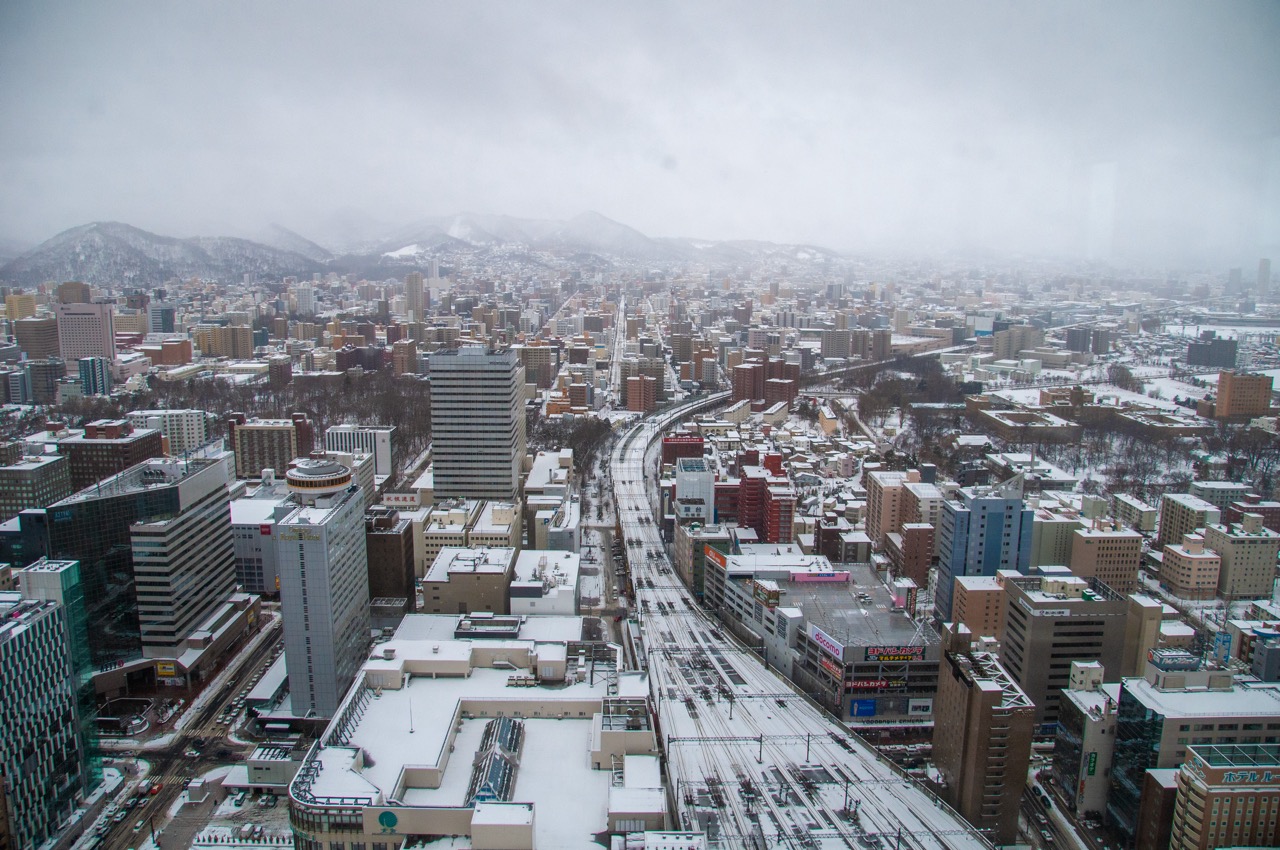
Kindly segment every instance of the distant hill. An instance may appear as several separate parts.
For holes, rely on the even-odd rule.
[[[183,239],[161,236],[126,224],[114,222],[96,222],[64,231],[0,267],[0,280],[29,287],[48,281],[81,280],[91,283],[152,288],[174,278],[238,279],[247,273],[269,278],[324,271],[324,264],[295,251],[284,250],[248,240],[228,237],[202,237]]]

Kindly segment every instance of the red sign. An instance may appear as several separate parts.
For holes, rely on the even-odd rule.
[[[820,664],[829,672],[838,677],[842,677],[843,673],[843,668],[825,656],[820,656]]]
[[[260,524],[260,536],[270,536],[272,533],[272,526],[269,524]]]

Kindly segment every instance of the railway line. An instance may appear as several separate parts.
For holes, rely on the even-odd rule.
[[[682,419],[724,403],[729,394],[719,393],[682,404],[632,428],[618,442],[610,460],[621,536],[631,572],[636,615],[630,626],[632,656],[648,674],[678,829],[703,832],[712,848],[850,848],[854,850],[962,850],[991,847],[990,843],[936,797],[921,788],[761,662],[757,655],[723,630],[677,579],[654,521],[655,503],[652,472],[659,435]]]

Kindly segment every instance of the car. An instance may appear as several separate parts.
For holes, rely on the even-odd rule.
[[[190,748],[184,751],[184,756],[187,758],[196,758],[200,755],[198,751],[193,748]]]
[[[149,791],[149,795],[153,796],[157,795],[164,785],[158,782],[152,785]]]
[[[120,823],[124,821],[127,817],[126,811],[119,811],[112,817],[113,823]]]
[[[135,824],[133,828],[134,833],[140,832],[144,827],[147,822],[143,819],[139,819]]]
[[[1043,840],[1047,843],[1053,843],[1053,835],[1047,830],[1041,830],[1040,833]]]

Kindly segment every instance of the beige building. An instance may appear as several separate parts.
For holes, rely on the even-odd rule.
[[[1184,535],[1180,544],[1171,544],[1164,547],[1160,576],[1160,580],[1175,595],[1181,598],[1201,600],[1213,598],[1217,591],[1221,562],[1220,555],[1205,548],[1203,535],[1189,533]]]
[[[1138,574],[1141,561],[1143,536],[1136,531],[1126,528],[1095,527],[1076,530],[1073,535],[1069,564],[1072,573],[1082,578],[1096,578],[1109,586],[1118,593],[1125,594],[1138,591]]]
[[[424,576],[444,547],[509,547],[517,550],[521,549],[522,531],[521,516],[516,504],[505,502],[451,500],[437,504],[425,518],[420,547],[415,543],[415,572],[420,577]]]
[[[516,550],[510,547],[478,548],[444,547],[438,555],[422,581],[422,612],[428,614],[468,614],[478,612],[501,614],[509,613],[509,589],[512,582]]]
[[[1177,791],[1169,850],[1208,850],[1220,847],[1280,847],[1280,828],[1277,824],[1280,813],[1280,745],[1270,744],[1192,746],[1177,775]]]
[[[1225,418],[1266,416],[1270,411],[1273,380],[1271,375],[1252,375],[1222,370],[1219,375],[1218,391],[1215,409],[1215,417],[1221,419]]]
[[[1167,545],[1180,543],[1184,535],[1193,533],[1209,525],[1219,523],[1222,512],[1212,504],[1201,498],[1188,494],[1165,494],[1161,499],[1159,522],[1159,530],[1155,548],[1160,548]]]
[[[897,531],[902,522],[903,485],[907,480],[907,473],[903,471],[877,471],[869,472],[865,477],[864,483],[867,493],[867,517],[866,532],[871,539],[874,547],[878,550],[883,549],[885,534]]]
[[[933,756],[944,783],[940,795],[977,829],[987,830],[994,845],[1008,845],[1017,841],[1019,812],[1029,763],[1035,710],[1033,703],[991,653],[971,652],[970,632],[962,625],[946,624],[943,636],[944,656],[938,678],[938,690],[934,702]]]
[[[1031,553],[1029,566],[1036,567],[1051,565],[1066,566],[1070,562],[1073,545],[1073,534],[1085,525],[1077,512],[1054,510],[1042,507],[1035,511],[1033,519]]]
[[[955,581],[953,603],[953,622],[967,626],[972,634],[980,637],[989,636],[1002,639],[1005,626],[1005,591],[996,577],[980,576],[956,576]]]
[[[1217,589],[1218,596],[1228,601],[1264,597],[1270,599],[1273,593],[1277,570],[1277,558],[1280,554],[1280,534],[1263,526],[1263,518],[1260,514],[1245,513],[1239,524],[1227,525],[1220,524],[1207,526],[1204,532],[1204,545],[1221,557]]]

